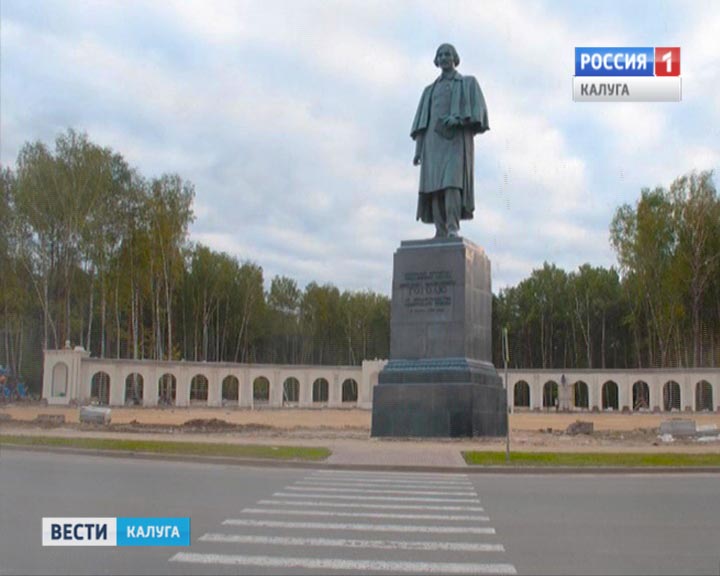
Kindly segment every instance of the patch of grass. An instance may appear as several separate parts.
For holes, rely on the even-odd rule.
[[[511,452],[509,464],[506,461],[504,452],[475,451],[462,452],[465,460],[469,465],[492,466],[502,465],[519,466],[553,466],[632,467],[682,467],[705,466],[720,466],[720,454],[641,453],[562,453],[540,452]]]
[[[1,435],[0,445],[6,444],[30,446],[44,446],[104,450],[112,450],[163,454],[215,456],[251,458],[262,458],[282,460],[302,460],[317,461],[326,459],[331,453],[329,449],[322,447],[280,446],[260,445],[238,445],[213,443],[181,442],[95,438],[72,438],[40,436]]]

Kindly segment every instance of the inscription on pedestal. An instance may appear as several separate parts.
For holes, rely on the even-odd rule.
[[[453,303],[453,288],[456,283],[449,270],[430,270],[432,271],[404,272],[400,286],[402,306],[410,316],[430,314],[451,315]]]
[[[491,302],[489,262],[480,248],[465,239],[441,240],[403,242],[394,257],[393,289],[391,311],[391,338],[390,359],[465,358],[490,362],[490,334]]]
[[[490,264],[482,249],[464,238],[404,241],[394,256],[390,360],[378,376],[378,385],[373,388],[373,411],[371,433],[373,437],[435,437],[496,436],[505,434],[507,428],[506,393],[491,361],[491,337],[492,297],[490,282]]]

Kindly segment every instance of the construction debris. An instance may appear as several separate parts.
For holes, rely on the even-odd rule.
[[[581,434],[592,435],[594,430],[594,422],[583,421],[577,420],[569,425],[566,430],[567,435],[576,435]]]
[[[697,433],[695,421],[688,419],[675,418],[661,422],[659,431],[661,435],[665,434],[669,434],[675,437],[693,436]]]
[[[106,408],[94,406],[84,406],[80,408],[79,419],[80,423],[110,424],[111,418],[111,408]]]
[[[65,414],[38,414],[36,417],[35,422],[42,425],[53,426],[61,425],[65,423]]]

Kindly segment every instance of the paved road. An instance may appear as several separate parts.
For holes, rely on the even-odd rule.
[[[534,573],[718,574],[720,569],[720,475],[493,475],[402,473],[337,470],[261,468],[5,451],[0,454],[0,572],[4,574],[56,573],[281,574],[365,573],[496,574]],[[185,548],[45,548],[41,547],[41,518],[45,516],[189,516],[192,520],[192,546]]]

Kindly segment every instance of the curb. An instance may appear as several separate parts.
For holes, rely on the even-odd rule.
[[[585,475],[640,474],[720,474],[720,466],[674,467],[615,467],[513,466],[459,467],[412,465],[335,464],[331,463],[293,460],[280,460],[232,457],[163,454],[159,453],[41,446],[2,444],[0,448],[0,455],[5,450],[66,454],[139,460],[145,460],[259,467],[340,470],[441,473],[535,475],[557,475],[562,474]]]

